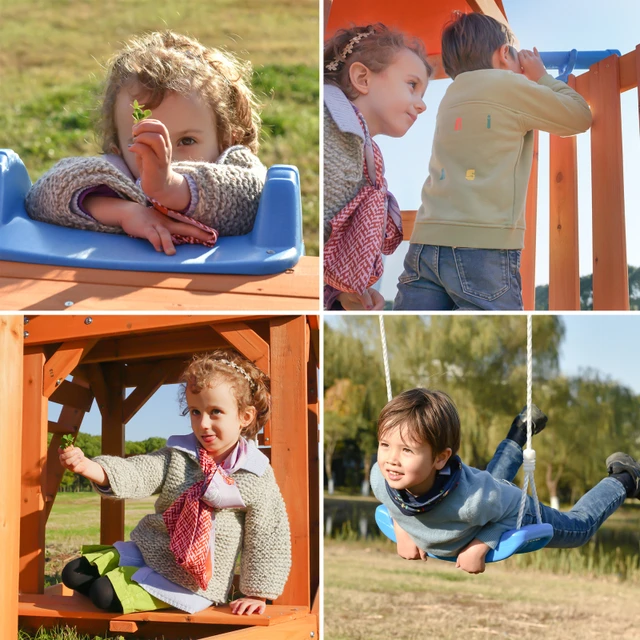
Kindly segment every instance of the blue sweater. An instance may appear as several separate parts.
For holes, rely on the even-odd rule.
[[[377,499],[387,507],[391,516],[409,535],[419,548],[438,556],[455,556],[476,537],[494,550],[503,533],[516,527],[518,510],[522,492],[518,487],[504,480],[497,480],[486,471],[479,470],[463,464],[458,486],[430,511],[413,516],[402,513],[389,496],[385,484],[385,480],[376,462],[371,471],[371,487]]]

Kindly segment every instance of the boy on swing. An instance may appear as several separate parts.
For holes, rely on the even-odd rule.
[[[506,437],[499,445],[485,472],[465,465],[457,454],[460,443],[460,420],[452,400],[443,392],[414,388],[394,397],[383,409],[378,420],[378,456],[371,472],[371,487],[377,499],[386,506],[394,522],[398,554],[405,559],[426,559],[426,552],[441,556],[457,556],[456,566],[470,573],[482,573],[485,569],[485,557],[490,549],[495,549],[502,534],[515,528],[522,492],[512,482],[523,460],[522,448],[526,442],[525,410],[516,417]],[[608,475],[588,492],[566,513],[540,504],[542,521],[553,526],[554,534],[548,546],[560,548],[578,547],[586,543],[609,516],[628,498],[640,498],[640,464],[627,454],[615,452],[606,459]],[[540,433],[546,426],[547,416],[532,405],[532,433]],[[533,498],[529,495],[522,525],[535,524],[536,516]]]

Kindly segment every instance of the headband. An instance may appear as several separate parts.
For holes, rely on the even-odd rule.
[[[248,382],[250,386],[251,390],[255,392],[257,385],[247,372],[247,371],[240,366],[233,362],[226,359],[219,359],[218,361],[232,368],[242,375]]]
[[[358,43],[363,39],[374,33],[374,31],[365,31],[351,38],[339,56],[335,57],[333,61],[327,64],[325,68],[329,71],[337,71],[339,64],[345,62],[347,56],[353,52],[354,45]]]

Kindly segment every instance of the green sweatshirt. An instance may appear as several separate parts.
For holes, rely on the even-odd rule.
[[[537,129],[561,136],[569,136],[586,131],[591,126],[591,112],[585,100],[566,84],[546,74],[536,83],[510,71],[495,68],[461,73],[448,88],[438,110],[429,174],[422,191],[422,201],[411,238],[412,243],[446,246],[492,249],[522,249],[524,245],[525,215],[525,201],[533,154],[533,130]]]

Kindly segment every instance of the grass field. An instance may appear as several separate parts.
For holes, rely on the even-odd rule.
[[[324,616],[325,640],[425,640],[431,638],[476,640],[492,638],[563,640],[569,637],[583,640],[630,639],[638,637],[638,603],[640,599],[640,584],[609,578],[594,578],[587,575],[559,575],[546,572],[508,568],[502,563],[491,565],[483,575],[473,576],[456,569],[448,563],[431,560],[427,562],[404,561],[396,555],[390,543],[384,541],[372,544],[325,541],[324,566]]]
[[[167,28],[196,37],[207,46],[226,47],[254,65],[254,85],[264,106],[262,117],[264,123],[260,157],[267,166],[277,163],[295,164],[301,172],[305,245],[309,255],[318,255],[319,148],[318,4],[316,0],[275,0],[267,5],[257,0],[209,0],[202,2],[167,0],[162,2],[111,0],[107,12],[103,3],[96,0],[17,0],[3,4],[0,33],[0,148],[12,148],[22,157],[34,181],[59,159],[74,155],[95,155],[99,148],[92,134],[104,65],[110,56],[133,34]]]

